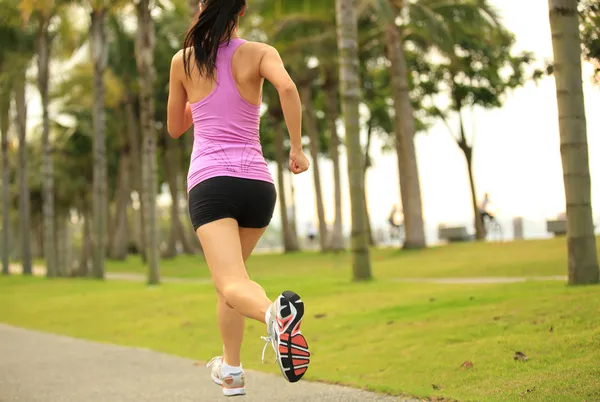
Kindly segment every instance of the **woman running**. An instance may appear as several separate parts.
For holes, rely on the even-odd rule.
[[[263,288],[248,277],[245,263],[271,220],[276,200],[276,192],[259,140],[260,109],[264,79],[270,81],[278,91],[291,142],[289,167],[295,175],[308,170],[309,163],[301,145],[301,104],[298,92],[277,51],[266,44],[245,41],[238,36],[238,20],[246,11],[246,0],[201,0],[199,17],[185,37],[183,49],[174,56],[171,67],[168,107],[168,132],[176,139],[194,124],[194,142],[187,182],[190,218],[204,251],[218,297],[218,322],[223,344],[223,355],[210,361],[213,381],[221,386],[226,396],[245,395],[245,378],[240,359],[245,317],[265,323],[268,335],[264,339],[272,344],[283,375],[290,382],[297,382],[307,370],[310,355],[306,341],[300,330],[305,307],[299,296],[292,291],[285,291],[274,301],[269,300]]]

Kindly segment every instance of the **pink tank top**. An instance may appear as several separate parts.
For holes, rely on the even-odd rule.
[[[227,176],[266,181],[274,183],[263,155],[259,137],[260,107],[252,104],[245,100],[238,91],[232,72],[231,63],[234,51],[246,41],[235,37],[228,45],[223,45],[219,48],[216,63],[216,83],[214,89],[206,98],[190,105],[194,124],[194,141],[187,181],[188,192],[202,181],[219,176]]]

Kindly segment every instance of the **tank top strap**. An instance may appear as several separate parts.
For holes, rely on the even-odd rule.
[[[221,47],[217,58],[217,81],[219,86],[228,86],[235,85],[231,63],[233,55],[237,48],[246,42],[246,41],[240,38],[232,38],[228,44]]]

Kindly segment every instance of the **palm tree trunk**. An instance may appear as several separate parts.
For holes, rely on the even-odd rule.
[[[599,283],[600,277],[591,203],[591,187],[584,101],[582,83],[581,54],[577,0],[549,0],[550,19],[554,58],[554,74],[556,82],[556,93],[558,107],[562,163],[566,202],[567,222],[568,270],[569,284],[578,284]]]
[[[10,226],[10,218],[9,203],[10,193],[8,153],[8,134],[10,119],[10,111],[11,91],[8,84],[4,83],[0,89],[0,125],[1,139],[2,161],[2,244],[1,248],[2,252],[2,273],[9,276],[10,236],[11,229]]]
[[[299,245],[298,239],[297,232],[298,234],[297,225],[297,220],[295,194],[294,176],[291,171],[288,171],[288,177],[290,189],[290,196],[291,198],[290,203],[290,207],[291,213],[287,216],[290,223],[290,230],[292,231],[293,235],[298,243]]]
[[[21,232],[21,258],[24,275],[32,275],[31,231],[30,206],[30,192],[28,178],[28,168],[27,164],[28,156],[26,139],[27,127],[26,81],[25,68],[22,73],[18,74],[18,80],[15,86],[15,94],[16,116],[19,144],[19,209]]]
[[[79,266],[79,276],[85,277],[89,274],[88,270],[88,266],[92,251],[92,241],[91,218],[89,213],[83,211],[83,218],[84,222],[82,228],[82,239],[81,258]]]
[[[337,119],[339,115],[338,104],[338,92],[336,87],[337,83],[336,80],[330,77],[325,87],[327,98],[327,108],[326,113],[328,117],[328,127],[330,135],[330,155],[333,166],[334,186],[335,216],[333,228],[331,232],[329,248],[334,251],[343,251],[345,248],[343,233],[342,210],[342,200],[341,177],[339,150],[340,141],[337,130]]]
[[[370,150],[372,138],[372,129],[373,123],[372,119],[369,119],[367,125],[367,142],[365,147],[365,151],[363,167],[363,174],[364,190],[365,188],[364,195],[365,212],[366,226],[370,246],[376,246],[376,243],[373,234],[369,211],[368,204],[367,194],[366,179],[366,175],[368,170],[371,166],[370,155]]]
[[[363,157],[360,140],[359,104],[361,100],[359,73],[358,40],[357,17],[353,0],[336,0],[337,39],[340,61],[340,88],[342,111],[344,117],[347,153],[348,157],[348,171],[351,201],[352,223],[351,245],[353,277],[355,281],[372,279],[370,256],[366,225],[364,199],[364,185],[362,168],[363,164]]]
[[[181,221],[180,200],[180,185],[183,180],[180,180],[179,167],[180,149],[177,142],[171,138],[164,132],[165,149],[164,154],[165,163],[164,167],[165,177],[170,191],[171,197],[173,201],[171,207],[171,221],[175,245],[179,240],[185,253],[190,255],[195,253],[194,247],[191,243],[188,237]]]
[[[320,147],[319,135],[317,129],[315,113],[312,107],[312,100],[310,84],[300,85],[300,92],[303,105],[305,125],[310,141],[310,151],[312,158],[312,168],[315,191],[318,221],[319,221],[319,238],[321,251],[328,251],[328,246],[327,225],[325,217],[325,212],[321,184],[319,163],[318,159]]]
[[[40,28],[38,34],[37,52],[38,76],[38,85],[41,97],[43,120],[42,142],[43,142],[42,172],[43,178],[43,200],[44,244],[44,254],[46,262],[47,277],[56,277],[58,273],[56,262],[56,252],[53,242],[53,237],[57,234],[55,233],[54,188],[54,177],[51,144],[50,145],[49,96],[49,70],[51,39],[49,33],[49,28],[50,22],[49,18],[42,18],[40,22]]]
[[[93,120],[94,136],[93,146],[94,150],[93,189],[93,212],[94,216],[93,227],[93,253],[92,276],[98,279],[104,279],[106,248],[106,236],[108,212],[107,174],[105,128],[104,85],[103,79],[108,59],[108,50],[106,34],[106,9],[100,9],[91,11],[90,41],[91,57],[94,68],[94,99]]]
[[[125,150],[120,153],[115,207],[114,230],[111,236],[111,240],[109,254],[111,259],[120,260],[125,260],[127,256],[128,234],[128,224],[127,209],[130,203],[131,197],[129,172],[131,163],[129,154],[129,150]]]
[[[58,213],[55,220],[55,235],[53,238],[53,244],[55,248],[57,269],[57,275],[64,278],[66,270],[66,266],[64,250],[64,218]]]
[[[157,186],[158,177],[156,155],[156,137],[154,127],[154,88],[155,80],[154,59],[155,37],[154,25],[151,14],[150,0],[141,0],[137,6],[138,27],[136,41],[136,59],[140,82],[140,116],[143,134],[142,163],[142,195],[144,216],[146,229],[146,253],[148,264],[148,284],[158,284],[160,280],[159,275],[159,260],[156,200],[158,191]]]
[[[291,223],[288,215],[287,200],[285,188],[284,171],[286,164],[286,158],[284,148],[284,137],[280,121],[275,124],[275,137],[274,141],[277,167],[277,179],[279,202],[280,212],[282,224],[282,236],[284,247],[284,252],[289,253],[299,251],[299,244],[296,232],[292,231]]]
[[[131,156],[131,163],[130,167],[131,175],[131,187],[138,193],[140,204],[140,210],[144,211],[144,201],[141,196],[142,192],[141,178],[142,172],[142,161],[140,149],[141,147],[140,143],[139,124],[134,108],[134,96],[130,88],[129,83],[125,83],[127,90],[125,108],[128,144]],[[137,248],[145,264],[146,260],[146,236],[144,215],[142,211],[140,215],[138,231],[136,238]]]
[[[391,62],[392,91],[395,111],[394,128],[396,136],[396,147],[398,160],[402,205],[404,213],[405,236],[404,249],[411,249],[426,248],[420,184],[414,141],[415,130],[414,125],[414,114],[409,93],[408,72],[403,46],[397,27],[394,23],[388,23],[386,28],[388,47],[388,57]]]

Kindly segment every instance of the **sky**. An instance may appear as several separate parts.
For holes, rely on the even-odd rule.
[[[558,121],[554,77],[546,77],[536,84],[530,83],[508,95],[503,108],[492,110],[477,110],[467,116],[467,128],[471,136],[475,133],[474,162],[474,175],[479,200],[486,191],[490,194],[493,209],[501,218],[508,219],[519,217],[541,222],[564,211],[565,206],[559,143]],[[444,125],[436,124],[428,132],[418,134],[415,140],[421,184],[425,222],[431,228],[441,224],[467,224],[473,220],[465,159]],[[540,63],[552,59],[552,50],[547,0],[491,0],[502,15],[504,23],[517,37],[516,51],[528,50],[533,52]],[[395,153],[381,153],[381,144],[376,138],[372,145],[374,166],[367,175],[368,203],[373,226],[385,226],[391,206],[400,203],[398,172]],[[600,87],[591,84],[592,67],[587,62],[584,66],[584,93],[586,106],[593,205],[597,222],[600,222],[600,115]],[[304,233],[309,222],[317,221],[312,172],[293,177],[297,216],[300,232]],[[329,161],[321,160],[321,176],[327,220],[331,222],[334,216],[332,167]],[[346,158],[342,152],[343,215],[345,228],[350,224],[350,200],[348,191]],[[39,116],[39,106],[32,105],[31,117]],[[278,206],[273,220],[276,225],[280,220]],[[270,165],[272,175],[276,174],[275,166]],[[162,201],[168,201],[170,197],[165,194]]]

